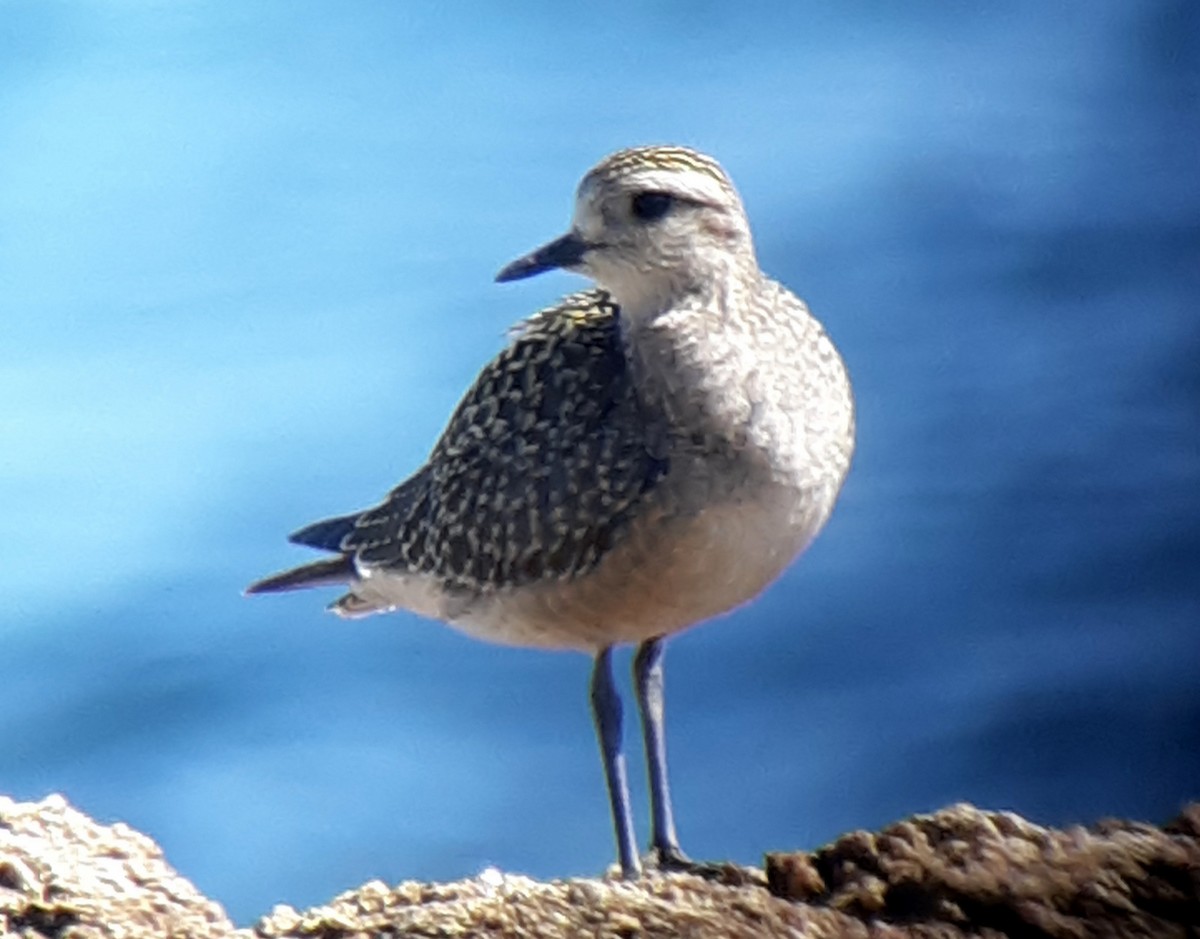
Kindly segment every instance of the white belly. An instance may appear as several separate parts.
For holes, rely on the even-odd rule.
[[[752,504],[725,503],[682,518],[667,518],[652,512],[636,524],[627,538],[592,571],[581,577],[498,591],[477,597],[447,619],[452,625],[480,639],[514,645],[593,651],[615,643],[633,643],[678,631],[732,609],[754,598],[790,564],[820,530],[832,507],[833,495],[815,494],[799,502],[795,493],[778,493],[778,498],[760,498]]]

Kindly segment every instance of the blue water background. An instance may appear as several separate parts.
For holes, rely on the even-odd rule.
[[[489,864],[542,877],[594,874],[614,857],[608,813],[586,701],[586,658],[486,646],[405,614],[344,623],[321,612],[328,593],[242,599],[247,581],[310,556],[282,541],[300,523],[370,504],[422,461],[456,399],[514,322],[582,281],[558,274],[513,286],[490,282],[500,265],[565,228],[576,178],[606,151],[638,142],[684,142],[718,155],[744,192],[764,267],[809,300],[843,350],[858,390],[860,448],[840,506],[819,542],[756,605],[676,639],[668,655],[669,737],[682,839],[693,856],[754,861],[765,850],[817,846],[842,832],[965,799],[1057,824],[1116,814],[1162,820],[1200,791],[1200,6],[1193,2],[704,4],[109,3],[8,0],[0,15],[0,792],[30,800],[58,790],[87,812],[149,831],[176,866],[244,923],[276,902],[309,905],[368,879],[467,877]],[[640,831],[646,831],[642,762],[632,763]]]

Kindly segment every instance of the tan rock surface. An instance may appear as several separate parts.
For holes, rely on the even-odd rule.
[[[204,896],[165,862],[160,848],[152,839],[123,824],[102,825],[67,804],[61,796],[53,795],[37,803],[17,803],[0,795],[0,936],[53,936],[65,939],[121,939],[146,936],[216,939],[230,934],[234,928],[219,905]]]
[[[279,906],[251,929],[235,930],[221,909],[166,864],[155,842],[124,825],[103,826],[54,797],[26,805],[0,797],[0,937],[198,937],[347,939],[372,936],[469,937],[695,937],[872,937],[1016,937],[1034,939],[1126,937],[1197,939],[1200,935],[1200,804],[1193,804],[1166,827],[1110,820],[1088,828],[1046,829],[1008,813],[987,813],[962,805],[899,822],[877,833],[853,832],[815,853],[769,854],[764,871],[721,864],[704,877],[683,874],[655,875],[634,884],[598,878],[543,882],[493,871],[451,884],[367,884],[306,912]]]

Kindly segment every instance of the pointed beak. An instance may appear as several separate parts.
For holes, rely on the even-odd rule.
[[[561,237],[506,265],[495,277],[496,282],[509,282],[533,276],[555,268],[571,268],[579,265],[587,251],[595,246],[584,241],[581,236],[572,231]]]

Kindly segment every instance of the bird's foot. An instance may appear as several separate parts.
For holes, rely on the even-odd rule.
[[[691,860],[681,849],[678,845],[656,845],[651,848],[649,859],[649,865],[660,871],[667,872],[690,872],[698,864]]]
[[[765,874],[759,869],[745,867],[731,862],[693,861],[677,845],[653,846],[647,859],[647,868],[663,873],[686,873],[711,881],[731,886],[742,886],[751,884],[766,885]]]

